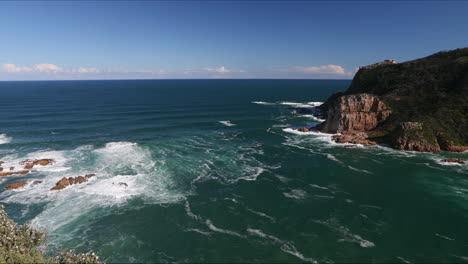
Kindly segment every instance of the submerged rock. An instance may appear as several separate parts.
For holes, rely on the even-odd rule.
[[[12,184],[6,186],[5,188],[8,189],[18,189],[23,187],[26,186],[27,183],[25,182],[20,182]]]
[[[309,132],[310,130],[306,127],[301,127],[296,129],[298,130],[296,131],[305,132]]]
[[[35,181],[33,181],[32,185],[36,185],[41,183],[44,181],[37,180]]]
[[[3,167],[0,167],[0,172],[3,171]]]

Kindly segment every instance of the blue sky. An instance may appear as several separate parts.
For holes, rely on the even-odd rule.
[[[357,67],[390,58],[404,61],[426,56],[439,51],[468,46],[468,1],[327,1],[167,1],[62,1],[28,2],[24,1],[0,2],[0,80],[65,79],[195,78],[318,78],[351,79]]]

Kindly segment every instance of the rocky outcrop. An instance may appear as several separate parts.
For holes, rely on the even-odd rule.
[[[53,164],[55,161],[52,159],[42,159],[38,160],[27,160],[20,162],[20,164],[25,166],[23,167],[26,169],[31,169],[35,166],[38,165],[45,166]]]
[[[369,146],[372,145],[376,145],[377,143],[371,140],[367,139],[368,135],[364,132],[358,132],[354,133],[350,133],[332,136],[332,138],[335,142],[340,143],[348,143],[365,145]]]
[[[327,120],[316,128],[320,131],[327,133],[358,132],[363,132],[371,130],[375,128],[386,120],[391,113],[388,107],[376,96],[369,94],[361,93],[363,94],[344,95],[337,98],[329,105],[327,112]]]
[[[426,152],[438,152],[441,150],[434,135],[433,135],[426,130],[422,123],[418,122],[402,122],[396,131],[394,136],[393,147],[397,149],[404,150]]]
[[[464,48],[445,52],[440,52],[428,57],[401,63],[397,63],[391,60],[360,68],[354,77],[350,87],[344,92],[333,94],[324,104],[319,107],[325,114],[327,120],[316,127],[321,132],[347,134],[357,132],[367,132],[369,140],[384,143],[400,150],[427,151],[431,152],[446,151],[460,152],[468,151],[468,116],[467,112],[468,102],[468,48]],[[348,142],[354,140],[348,136],[334,137],[338,141]]]
[[[302,127],[295,129],[300,132],[309,132],[309,128],[305,127]]]
[[[88,179],[95,176],[95,174],[87,174],[84,176],[70,177],[68,178],[64,177],[56,183],[56,185],[49,190],[61,190],[67,187],[68,186],[76,184],[80,184],[88,181]]]
[[[450,158],[448,159],[443,159],[440,161],[444,162],[449,163],[466,164],[465,163],[467,160],[459,158]]]
[[[23,187],[27,185],[27,183],[25,182],[20,182],[12,184],[6,186],[5,188],[8,189],[18,189]]]
[[[4,176],[8,176],[18,174],[27,174],[30,172],[27,170],[21,170],[23,171],[9,172],[0,172],[0,177]]]

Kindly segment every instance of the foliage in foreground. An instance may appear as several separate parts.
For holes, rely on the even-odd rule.
[[[51,257],[45,256],[39,248],[44,240],[44,233],[33,229],[27,225],[18,225],[10,219],[4,210],[3,205],[0,205],[0,263],[55,263],[59,264],[74,263],[95,263],[100,264],[105,262],[99,261],[99,257],[93,253],[83,253],[77,254],[70,251],[68,252],[60,252],[57,256]]]

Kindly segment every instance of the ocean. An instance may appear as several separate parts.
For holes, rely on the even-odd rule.
[[[328,134],[295,132],[292,127],[316,125],[322,121],[313,114],[314,107],[333,93],[345,90],[351,82],[347,80],[117,80],[113,81],[52,81],[0,82],[0,157],[4,168],[15,166],[22,160],[48,158],[56,160],[52,166],[35,166],[35,173],[2,177],[0,184],[0,202],[15,221],[47,232],[47,250],[50,255],[65,249],[80,252],[94,251],[108,262],[259,262],[264,263],[333,262],[468,262],[468,165],[446,165],[439,160],[449,157],[468,158],[468,153],[419,153],[394,150],[384,146],[367,147],[333,143]],[[97,174],[87,182],[70,186],[60,191],[49,191],[61,177],[74,177],[88,173]],[[28,186],[15,190],[5,190],[5,185],[27,180]],[[30,183],[41,179],[40,185]]]

